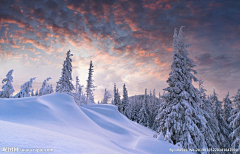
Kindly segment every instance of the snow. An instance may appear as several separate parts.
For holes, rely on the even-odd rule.
[[[180,149],[180,147],[170,144],[161,138],[157,139],[152,137],[155,132],[149,129],[129,120],[125,116],[118,112],[116,106],[108,104],[87,105],[79,107],[70,96],[66,94],[55,93],[42,96],[23,98],[4,98],[0,99],[0,148],[7,147],[18,147],[19,149],[28,148],[49,148],[54,149],[54,152],[43,152],[46,153],[66,153],[77,154],[81,153],[92,154],[121,154],[133,153],[142,154],[140,153],[162,154],[173,153],[168,149]],[[191,152],[176,152],[179,154],[186,154]]]

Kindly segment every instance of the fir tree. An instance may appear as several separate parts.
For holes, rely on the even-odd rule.
[[[231,117],[231,112],[233,108],[232,107],[232,102],[229,98],[229,91],[228,93],[224,99],[223,98],[224,106],[224,118],[228,125],[231,123],[227,120]]]
[[[127,115],[125,113],[125,109],[126,109],[128,105],[128,100],[129,102],[128,97],[128,93],[124,82],[123,89],[123,95],[122,106],[123,110],[122,108],[123,112],[123,114]]]
[[[220,148],[229,148],[231,145],[231,141],[229,137],[230,131],[228,126],[222,115],[223,115],[222,102],[218,100],[217,94],[215,93],[215,89],[214,92],[210,99],[214,107],[213,110],[214,116],[216,117],[218,124],[219,130],[220,130],[216,136],[216,141]]]
[[[2,82],[4,85],[2,87],[3,90],[0,95],[1,98],[10,98],[12,95],[14,91],[13,87],[11,82],[13,82],[13,79],[12,74],[13,70],[11,70],[7,73],[6,78],[3,79]]]
[[[89,70],[87,83],[86,92],[87,96],[86,100],[86,104],[89,100],[89,102],[94,103],[94,98],[93,91],[96,89],[94,89],[95,87],[93,83],[94,82],[93,77],[93,71],[94,73],[93,67],[94,67],[92,63],[92,61],[90,61],[90,65]]]
[[[140,120],[139,123],[144,126],[149,127],[150,127],[149,115],[148,110],[147,111],[149,101],[148,98],[147,93],[147,89],[145,89],[145,93],[143,102],[142,107],[139,112],[139,116],[138,114]]]
[[[204,89],[203,82],[203,81],[201,78],[199,81],[199,92],[200,98],[202,101],[203,102],[199,103],[199,106],[202,111],[203,114],[207,122],[206,125],[206,129],[204,130],[202,130],[202,132],[205,138],[206,143],[208,148],[219,148],[218,144],[217,143],[217,139],[218,139],[217,135],[219,134],[220,130],[218,126],[218,122],[215,116],[214,117],[211,101],[206,98],[206,94],[205,93],[206,89]],[[210,154],[222,154],[219,152],[209,151]]]
[[[198,104],[201,101],[198,95],[198,91],[192,84],[192,80],[197,81],[197,78],[190,72],[197,73],[193,68],[195,66],[190,58],[188,58],[188,52],[186,49],[187,45],[185,45],[183,41],[183,36],[182,27],[181,27],[178,35],[176,29],[174,30],[173,43],[174,51],[173,62],[171,68],[172,70],[168,79],[167,82],[170,86],[162,90],[167,91],[167,93],[163,97],[164,101],[160,105],[159,113],[156,119],[159,125],[157,132],[162,133],[167,141],[171,143],[179,145],[186,149],[206,148],[206,144],[203,133],[200,131],[206,129],[205,125],[206,121],[204,117],[201,113]]]
[[[110,97],[111,99],[111,93],[110,95],[109,91],[105,90],[107,89],[105,87],[104,97],[101,104],[108,104]]]
[[[39,96],[38,89],[37,89],[35,93],[35,96]]]
[[[67,55],[66,60],[65,60],[63,65],[62,74],[58,82],[57,81],[56,92],[62,93],[63,92],[72,92],[73,89],[74,91],[74,87],[71,81],[72,81],[72,63],[71,65],[72,59],[70,57],[74,55],[72,54],[70,54],[70,49],[67,53]]]
[[[32,89],[32,83],[34,79],[35,81],[35,78],[31,78],[30,81],[27,82],[22,85],[21,88],[20,92],[15,95],[14,98],[31,97],[30,96],[30,92],[32,91],[31,87]]]
[[[51,86],[47,84],[47,80],[48,81],[52,78],[50,77],[45,80],[44,81],[42,85],[42,87],[39,91],[39,94],[38,95],[40,96],[52,93],[53,92],[52,88],[52,84]]]
[[[240,150],[240,89],[238,89],[238,91],[236,95],[232,97],[233,99],[234,104],[235,102],[235,107],[232,111],[232,116],[228,119],[230,122],[230,126],[233,130],[233,131],[230,135],[230,136],[233,141],[231,147],[234,149],[238,149],[238,153]]]

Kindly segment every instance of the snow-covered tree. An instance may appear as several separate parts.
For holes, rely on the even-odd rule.
[[[0,95],[1,98],[10,98],[12,95],[14,91],[13,87],[11,82],[13,82],[13,79],[12,74],[13,70],[11,70],[7,73],[6,78],[3,79],[2,82],[4,85],[2,87],[3,90]]]
[[[72,92],[73,89],[74,91],[74,87],[71,81],[72,81],[72,63],[71,65],[72,59],[70,57],[74,55],[72,54],[70,54],[70,49],[67,53],[67,56],[65,61],[64,62],[61,76],[58,82],[57,81],[56,92],[61,92],[59,93],[66,92]]]
[[[214,92],[210,99],[214,107],[213,110],[214,115],[216,118],[218,122],[218,126],[220,131],[218,133],[216,136],[216,141],[220,148],[229,148],[231,145],[231,141],[229,137],[229,135],[231,132],[227,124],[222,115],[223,115],[222,102],[218,100],[217,94],[215,93],[215,89]]]
[[[223,98],[224,108],[224,118],[227,124],[229,125],[231,123],[227,120],[231,117],[231,112],[233,108],[232,107],[232,102],[229,98],[229,91],[228,93],[224,99]]]
[[[202,132],[205,138],[206,143],[208,148],[219,148],[217,141],[218,137],[217,135],[219,134],[220,130],[218,126],[218,122],[213,112],[211,101],[206,98],[206,94],[205,93],[206,89],[204,89],[203,82],[204,82],[201,78],[199,81],[199,95],[202,102],[199,103],[199,106],[202,111],[203,114],[206,120],[207,121],[206,126],[207,129],[202,130]],[[208,153],[214,154],[214,152],[212,151]],[[217,152],[217,154],[222,154],[219,152]]]
[[[145,93],[143,103],[142,102],[142,107],[139,112],[139,123],[144,126],[149,127],[150,127],[149,115],[148,111],[147,107],[148,108],[149,101],[147,93],[147,89],[145,89]]]
[[[38,88],[35,93],[35,96],[39,96]]]
[[[42,85],[42,87],[39,91],[39,94],[38,95],[40,96],[52,93],[53,92],[52,85],[47,84],[47,80],[48,81],[52,78],[50,77],[45,80],[44,81]]]
[[[179,145],[186,149],[206,148],[206,144],[203,133],[200,131],[206,129],[206,121],[199,108],[198,103],[201,101],[198,94],[198,90],[192,85],[192,80],[198,81],[196,77],[192,73],[196,74],[197,72],[193,69],[194,65],[192,60],[188,57],[188,52],[186,49],[187,45],[183,41],[183,37],[182,26],[180,29],[178,35],[176,29],[174,30],[173,41],[174,52],[173,61],[171,68],[172,70],[168,79],[167,82],[170,86],[162,90],[167,92],[163,97],[164,101],[160,104],[160,108],[156,120],[159,125],[157,132],[164,134],[164,139],[171,143]]]
[[[111,96],[110,92],[105,89],[104,96],[103,101],[102,99],[102,104],[108,104],[109,101],[112,96]]]
[[[81,84],[80,86],[80,81],[77,75],[76,78],[76,82],[75,93],[74,98],[75,102],[79,105],[82,104],[80,102],[82,101],[82,97],[81,99],[82,95],[82,90],[83,86]]]
[[[21,88],[20,92],[15,95],[14,98],[31,97],[30,96],[30,92],[32,91],[31,87],[32,89],[32,85],[33,79],[34,81],[36,77],[32,78],[31,77],[30,81],[27,82],[22,85]]]
[[[93,91],[96,89],[93,89],[97,86],[94,86],[93,81],[94,83],[93,76],[93,71],[94,73],[93,67],[94,67],[92,63],[92,61],[90,61],[90,65],[89,70],[87,83],[86,90],[87,97],[86,100],[86,104],[89,100],[89,102],[94,103],[94,98]]]
[[[233,141],[231,145],[232,148],[234,149],[238,149],[238,153],[240,150],[240,89],[238,89],[238,91],[236,95],[232,97],[233,99],[234,105],[235,103],[235,107],[232,111],[232,115],[228,120],[230,121],[230,125],[233,130],[233,131],[230,135],[230,137]]]
[[[123,93],[122,106],[123,114],[125,114],[125,110],[127,107],[129,102],[128,97],[128,92],[126,88],[125,84],[124,82],[123,89]]]

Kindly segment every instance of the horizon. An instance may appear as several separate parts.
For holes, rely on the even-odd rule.
[[[13,68],[13,86],[16,93],[20,91],[20,86],[31,78],[36,77],[33,83],[33,90],[40,89],[44,80],[49,77],[53,78],[47,82],[53,85],[54,90],[61,74],[63,64],[68,50],[73,54],[72,59],[73,70],[72,77],[74,86],[77,75],[80,80],[80,84],[84,86],[85,91],[88,70],[90,61],[92,61],[94,68],[93,77],[95,88],[94,94],[96,103],[102,100],[105,88],[113,95],[114,82],[119,90],[122,99],[122,87],[125,82],[129,96],[139,95],[143,95],[146,87],[148,94],[155,89],[157,98],[159,91],[162,95],[164,88],[168,87],[167,80],[171,71],[171,67],[173,56],[173,49],[172,45],[174,28],[179,29],[183,25],[184,39],[185,44],[193,44],[188,48],[189,56],[197,66],[193,68],[199,73],[195,76],[204,80],[203,86],[207,90],[206,95],[212,94],[214,89],[218,95],[219,100],[222,101],[229,91],[231,97],[235,95],[240,87],[239,76],[240,78],[240,44],[239,40],[240,28],[240,12],[238,8],[240,7],[240,2],[216,1],[186,1],[154,0],[131,1],[127,0],[105,1],[101,2],[96,0],[89,2],[85,1],[63,0],[46,0],[33,2],[15,1],[0,1],[0,45],[0,82],[4,78],[9,71]],[[198,83],[192,81],[193,85],[198,89]]]

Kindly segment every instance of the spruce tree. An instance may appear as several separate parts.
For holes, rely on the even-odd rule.
[[[74,55],[72,54],[70,54],[70,49],[67,53],[67,56],[65,61],[64,62],[61,76],[58,82],[57,81],[56,92],[63,93],[61,92],[65,92],[67,93],[72,92],[73,89],[74,91],[74,87],[71,81],[72,81],[72,63],[71,65],[72,59],[70,57]]]
[[[32,91],[31,87],[32,89],[32,83],[34,79],[35,81],[35,77],[33,78],[31,78],[30,81],[27,82],[22,85],[21,88],[20,92],[15,95],[14,98],[15,98],[30,97],[31,96],[30,93]]]
[[[124,82],[123,89],[123,93],[122,106],[123,114],[125,114],[126,116],[125,109],[127,108],[129,100],[128,99],[128,93]]]
[[[230,122],[230,126],[233,130],[233,132],[231,132],[230,137],[233,141],[231,145],[232,148],[234,149],[238,149],[238,153],[240,150],[240,89],[238,89],[238,91],[236,95],[232,97],[233,99],[234,105],[235,103],[235,108],[233,109],[231,114],[233,115],[228,119]]]
[[[205,138],[206,143],[208,148],[219,148],[217,141],[218,137],[216,136],[219,134],[220,130],[218,126],[218,122],[214,114],[213,113],[212,104],[211,106],[211,101],[206,98],[206,94],[205,93],[206,89],[204,89],[203,82],[203,81],[201,78],[199,81],[199,94],[200,98],[202,101],[200,104],[199,102],[199,106],[202,111],[203,114],[206,120],[206,128],[208,129],[202,130],[202,132]],[[220,152],[219,152],[209,151],[210,154],[216,154],[214,153],[221,154]]]
[[[229,137],[229,135],[231,132],[227,124],[222,115],[223,115],[222,102],[218,100],[217,94],[215,93],[215,89],[214,92],[212,96],[210,98],[211,101],[213,106],[213,111],[214,115],[216,118],[218,123],[218,127],[220,131],[216,134],[216,139],[217,143],[220,148],[229,148],[231,145],[231,141]]]
[[[192,85],[192,80],[198,81],[196,77],[192,73],[196,74],[197,72],[192,68],[195,66],[190,58],[188,58],[188,52],[186,49],[187,45],[182,41],[183,37],[182,26],[180,29],[178,35],[176,29],[174,30],[173,41],[174,52],[173,61],[171,68],[172,70],[168,79],[167,82],[170,86],[162,90],[167,92],[163,97],[164,101],[160,105],[159,113],[156,119],[159,125],[157,132],[164,134],[164,139],[171,143],[179,145],[186,149],[206,148],[206,144],[204,136],[201,131],[202,130],[207,129],[205,125],[206,121],[204,117],[200,111],[198,104],[201,101],[198,94],[198,90]]]
[[[0,98],[10,98],[12,95],[14,91],[13,87],[11,82],[13,82],[13,79],[12,74],[13,70],[10,70],[7,74],[6,76],[7,77],[2,80],[2,84],[4,84],[2,87],[3,90],[0,95]]]
[[[101,104],[108,104],[110,97],[111,99],[111,93],[110,95],[109,91],[105,90],[107,89],[105,87],[104,97]]]
[[[233,108],[232,107],[232,102],[229,98],[229,91],[228,93],[224,99],[223,98],[224,106],[224,118],[227,124],[229,125],[231,123],[227,120],[231,117],[231,112]]]
[[[90,61],[90,65],[89,70],[87,83],[86,90],[87,97],[86,99],[86,103],[89,102],[94,103],[94,96],[93,91],[96,89],[93,89],[97,86],[94,86],[93,81],[94,83],[93,76],[93,71],[94,73],[93,67],[94,67],[92,63],[92,61]]]
[[[38,95],[40,96],[52,93],[52,88],[48,83],[47,85],[47,81],[48,81],[52,78],[50,77],[45,80],[44,81],[42,85],[42,87],[39,91],[39,94]]]
[[[149,101],[147,93],[147,89],[145,89],[145,93],[144,98],[142,104],[142,106],[139,112],[139,123],[144,126],[147,127],[151,128],[150,127],[150,122],[149,118],[148,107]]]

